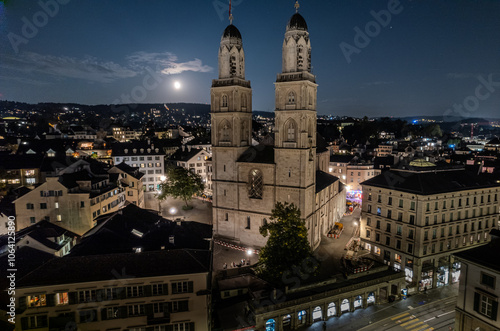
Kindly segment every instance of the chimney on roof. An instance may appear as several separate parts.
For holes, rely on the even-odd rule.
[[[191,145],[189,145],[187,147],[189,153],[191,150]]]
[[[185,150],[185,145],[182,145],[181,148],[182,148],[182,152],[186,151]]]
[[[133,151],[134,154],[137,153],[137,149],[134,148]]]
[[[148,137],[147,141],[147,145],[150,145],[151,143],[151,141]]]

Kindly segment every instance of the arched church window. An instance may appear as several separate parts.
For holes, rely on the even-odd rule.
[[[245,94],[242,94],[241,99],[241,106],[242,108],[246,108],[247,106],[247,99]]]
[[[287,142],[295,142],[296,140],[296,125],[294,120],[293,119],[289,119],[285,124],[286,137],[285,135],[285,137]]]
[[[226,120],[225,120],[221,123],[220,136],[220,141],[225,142],[230,142],[231,140],[231,128],[229,122]]]
[[[241,141],[246,141],[248,138],[249,133],[248,131],[247,122],[244,120],[242,120],[241,123]]]
[[[261,171],[257,169],[254,169],[250,171],[249,178],[249,197],[251,198],[262,199],[263,191],[263,176]]]
[[[288,104],[295,104],[295,93],[292,91],[291,90],[288,94]]]
[[[222,94],[222,103],[221,101],[222,107],[228,107],[228,96],[224,94],[223,96]]]

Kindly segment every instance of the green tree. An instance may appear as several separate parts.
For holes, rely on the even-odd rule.
[[[158,200],[165,200],[168,196],[183,199],[185,203],[184,209],[191,209],[187,202],[196,194],[202,194],[204,190],[204,185],[201,176],[198,175],[185,168],[179,167],[168,168],[166,179],[160,186],[160,192],[158,196]]]
[[[308,239],[308,231],[305,225],[305,221],[300,219],[300,210],[293,204],[284,203],[278,202],[272,211],[271,222],[267,223],[260,227],[260,232],[265,238],[269,233],[269,238],[266,244],[262,249],[259,255],[259,272],[263,277],[272,282],[281,283],[284,277],[283,273],[290,273],[299,270],[298,273],[310,273],[311,276],[315,271],[318,265],[317,261],[312,256],[312,251]],[[300,270],[305,268],[308,270]]]

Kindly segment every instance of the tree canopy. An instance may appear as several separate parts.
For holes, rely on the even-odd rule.
[[[266,244],[262,249],[259,256],[259,262],[260,266],[259,273],[268,280],[277,283],[282,283],[285,275],[298,268],[308,264],[312,259],[312,251],[308,239],[308,231],[305,225],[305,221],[300,219],[300,210],[293,204],[284,203],[278,202],[272,211],[271,222],[267,223],[260,227],[260,233],[265,237],[269,235],[269,238]],[[317,266],[316,264],[312,269],[305,272],[314,272]]]
[[[169,196],[182,199],[183,199],[186,205],[186,208],[189,208],[188,201],[196,194],[202,194],[204,190],[204,185],[201,176],[198,175],[185,168],[179,167],[174,167],[167,170],[166,180],[160,185],[160,192],[157,199],[164,200]]]

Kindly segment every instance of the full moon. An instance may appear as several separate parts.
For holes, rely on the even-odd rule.
[[[174,84],[174,88],[178,90],[179,89],[181,88],[181,83],[179,81],[175,81]]]

